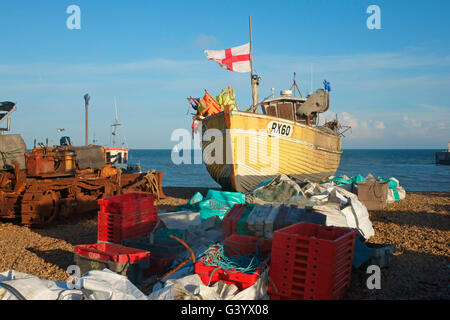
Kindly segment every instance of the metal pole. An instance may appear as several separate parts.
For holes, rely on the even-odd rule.
[[[85,145],[87,146],[89,145],[88,138],[88,107],[90,98],[88,94],[85,94],[84,98],[85,100]]]
[[[88,142],[88,103],[85,103],[85,141],[86,147],[89,143]]]

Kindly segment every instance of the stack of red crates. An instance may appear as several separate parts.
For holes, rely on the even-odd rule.
[[[272,247],[270,270],[269,274],[271,279],[268,290],[271,300],[319,300],[342,299],[346,289],[350,285],[355,238],[359,234],[355,229],[324,226],[302,222],[274,232]]]
[[[98,213],[98,241],[103,242],[108,242],[121,244],[122,240],[147,236],[151,232],[155,226],[158,218],[157,213],[157,209],[154,204],[155,196],[150,194],[138,193],[131,193],[98,200],[101,209]]]

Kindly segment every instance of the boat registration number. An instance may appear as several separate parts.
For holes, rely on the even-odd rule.
[[[271,121],[268,125],[267,129],[269,134],[276,135],[278,135],[290,137],[292,134],[293,129],[292,125]]]

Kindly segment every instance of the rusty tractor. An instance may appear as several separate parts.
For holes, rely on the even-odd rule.
[[[21,136],[14,134],[0,135],[0,218],[19,218],[24,225],[42,227],[55,220],[58,216],[65,217],[98,209],[98,199],[131,192],[148,192],[154,194],[159,198],[164,198],[161,185],[163,173],[154,171],[143,173],[123,173],[118,169],[106,164],[105,151],[103,147],[91,145],[81,147],[67,146],[56,146],[52,147],[42,145],[27,152],[25,144]]]

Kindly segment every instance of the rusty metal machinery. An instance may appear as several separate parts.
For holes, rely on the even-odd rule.
[[[150,192],[161,198],[165,197],[162,191],[162,177],[163,173],[154,171],[140,174],[122,174],[120,170],[106,165],[102,148],[98,146],[78,147],[65,146],[49,147],[42,146],[24,154],[26,170],[15,158],[8,162],[4,159],[4,166],[0,171],[0,218],[20,218],[23,225],[34,226],[44,226],[59,216],[68,217],[72,215],[90,211],[95,211],[99,208],[96,200],[124,193],[133,192]]]

